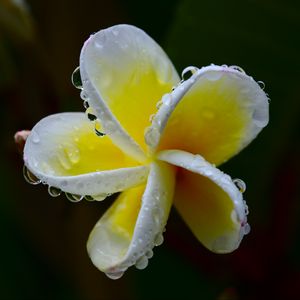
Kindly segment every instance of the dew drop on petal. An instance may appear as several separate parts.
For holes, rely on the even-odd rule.
[[[251,228],[249,224],[247,223],[246,223],[243,228],[244,234],[245,235],[249,234],[251,230]]]
[[[162,98],[162,101],[165,106],[169,106],[171,104],[172,100],[172,95],[168,93],[166,94],[164,94]]]
[[[241,193],[244,193],[246,190],[246,185],[244,181],[240,179],[236,178],[237,179],[233,179],[233,182]]]
[[[102,136],[106,135],[102,130],[101,124],[100,123],[98,119],[95,121],[95,132],[97,136],[104,137]]]
[[[148,260],[147,256],[143,256],[137,260],[135,264],[135,267],[140,270],[145,269],[148,265]]]
[[[210,71],[206,73],[205,72],[205,77],[210,81],[218,81],[223,75],[223,73],[222,72],[214,71]]]
[[[155,116],[155,114],[152,114],[151,116],[150,114],[149,120],[152,124],[153,121]]]
[[[42,181],[38,178],[32,173],[30,172],[28,168],[24,165],[23,168],[23,175],[27,183],[34,185],[40,184]]]
[[[77,164],[80,160],[80,152],[78,148],[74,147],[72,148],[67,148],[66,151],[67,154],[69,159],[72,164]]]
[[[94,121],[98,118],[96,116],[90,113],[87,113],[88,118],[90,121]]]
[[[38,144],[40,142],[40,138],[37,132],[33,130],[31,132],[31,139],[34,144]]]
[[[164,239],[162,234],[160,233],[158,234],[157,234],[154,240],[154,242],[155,246],[159,246],[163,243]]]
[[[145,133],[145,141],[148,146],[154,146],[159,142],[160,134],[158,128],[149,126],[151,127],[146,128]]]
[[[230,68],[238,71],[243,74],[246,74],[246,72],[240,67],[236,65],[231,65]]]
[[[163,101],[161,100],[156,103],[156,108],[159,109],[163,103]],[[150,115],[150,117],[151,117],[151,116]]]
[[[245,215],[248,215],[249,213],[249,208],[245,200],[243,201],[244,203]]]
[[[68,200],[72,202],[77,202],[81,201],[84,197],[85,196],[79,195],[68,193],[66,191],[65,195]]]
[[[72,84],[73,84],[75,88],[80,89],[82,89],[82,82],[80,73],[80,69],[78,66],[73,72],[71,78]]]
[[[101,193],[103,194],[94,195],[92,196],[94,200],[98,201],[102,201],[106,199],[107,197],[111,195],[112,194],[106,193]]]
[[[193,66],[188,66],[190,67],[186,67],[182,72],[181,77],[183,81],[184,79],[184,81],[188,79],[194,74],[197,72],[198,68]]]
[[[48,191],[49,195],[53,197],[57,197],[61,195],[62,192],[61,189],[51,186],[48,186]]]
[[[118,279],[122,277],[124,273],[123,271],[118,271],[120,272],[108,272],[104,274],[109,278],[114,280]]]
[[[83,100],[87,100],[88,99],[88,95],[87,94],[83,89],[80,93],[80,98]]]
[[[262,90],[266,89],[265,88],[265,83],[262,81],[257,81],[257,82]]]
[[[249,210],[248,205],[245,205],[245,214],[248,215],[249,214]]]
[[[147,255],[145,256],[149,259],[153,257],[153,251],[152,250],[148,250],[145,255]]]
[[[62,167],[66,170],[70,170],[71,168],[71,162],[70,162],[68,157],[66,155],[65,151],[61,150],[63,151],[61,151],[57,154],[58,160]]]
[[[95,132],[97,136],[102,137],[106,135],[106,134],[100,131],[95,127]]]
[[[89,108],[89,104],[87,100],[86,99],[83,103],[84,108],[87,109]]]
[[[96,200],[90,195],[86,195],[84,198],[86,198],[84,199],[91,202]]]

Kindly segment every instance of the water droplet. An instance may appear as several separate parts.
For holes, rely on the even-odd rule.
[[[66,155],[65,149],[61,149],[61,151],[57,154],[59,163],[60,163],[62,167],[66,170],[70,170],[71,168],[72,167],[69,159]],[[63,148],[62,146],[59,148]]]
[[[95,131],[96,135],[102,137],[106,135],[102,130],[102,128],[100,123],[97,119],[95,122]]]
[[[85,196],[73,194],[65,192],[65,195],[68,200],[72,202],[77,202],[81,201],[84,197]]]
[[[95,200],[92,196],[88,195],[87,194],[84,198],[88,201],[95,201]]]
[[[152,211],[152,218],[156,226],[160,226],[161,218],[160,211],[158,207],[156,206],[155,206]]]
[[[100,194],[91,196],[95,199],[94,200],[98,201],[102,201],[106,199],[107,197],[111,195],[112,194],[107,193],[104,193]]]
[[[251,228],[249,224],[247,223],[246,223],[243,228],[244,234],[245,235],[249,234],[251,230]]]
[[[219,80],[223,75],[223,72],[219,71],[209,71],[205,73],[205,77],[210,81],[215,81]]]
[[[162,101],[164,105],[169,106],[171,104],[172,100],[172,95],[168,93],[166,94],[164,94],[162,98]]]
[[[145,133],[145,141],[148,146],[153,146],[157,145],[159,141],[160,135],[159,131],[157,127],[149,126],[151,127],[146,128]]]
[[[240,179],[236,178],[237,179],[233,179],[233,182],[241,193],[244,193],[246,190],[246,185],[244,181]]]
[[[37,132],[33,130],[30,135],[31,135],[32,141],[34,144],[38,144],[40,142],[40,138]]]
[[[190,78],[191,76],[197,72],[198,68],[193,66],[188,66],[190,67],[187,67],[183,70],[181,75],[182,79],[182,80],[186,80]]]
[[[28,168],[24,165],[23,168],[23,175],[27,183],[34,185],[40,184],[41,182],[41,180],[34,175],[34,174],[30,172]]]
[[[135,264],[135,267],[140,270],[145,269],[148,265],[148,258],[145,256],[141,256],[143,257],[139,258]]]
[[[64,150],[69,160],[72,164],[75,164],[79,162],[80,158],[80,152],[78,148],[74,147],[67,147],[69,148],[65,148]]]
[[[160,108],[163,103],[163,101],[161,100],[157,102],[156,107],[158,110]],[[150,117],[151,117],[151,116],[150,115]]]
[[[158,234],[157,234],[154,240],[154,242],[155,246],[159,246],[163,243],[164,239],[162,234],[160,233]]]
[[[149,259],[153,257],[153,251],[152,250],[148,250],[145,255],[147,255],[145,256]]]
[[[80,92],[80,96],[82,100],[87,100],[88,98],[88,97],[87,93],[83,90]]]
[[[96,116],[90,113],[87,114],[87,115],[90,121],[94,121],[98,118]]]
[[[87,100],[86,99],[83,103],[84,108],[87,109],[89,108],[89,104]]]
[[[102,137],[106,135],[106,134],[102,132],[95,128],[95,132],[97,136]]]
[[[262,81],[257,81],[257,82],[262,90],[266,89],[265,88],[265,83]]]
[[[118,271],[120,272],[110,272],[112,273],[108,272],[104,274],[109,278],[114,280],[118,279],[122,277],[124,273],[123,271]]]
[[[49,196],[56,197],[60,196],[62,191],[61,190],[61,189],[51,186],[48,186],[48,193],[51,195]]]
[[[72,84],[73,84],[75,88],[80,89],[82,89],[82,82],[80,73],[80,69],[78,66],[73,72],[71,78]]]
[[[153,115],[150,115],[149,121],[152,123],[154,119],[155,115],[156,114],[151,114]]]
[[[245,202],[244,204],[245,208],[244,206],[245,210],[245,215],[248,215],[249,213],[249,209],[247,204]]]
[[[238,71],[243,74],[247,74],[246,73],[241,67],[235,65],[231,65],[230,68],[231,68]]]

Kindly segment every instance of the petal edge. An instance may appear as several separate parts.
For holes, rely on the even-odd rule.
[[[159,153],[158,158],[164,161],[179,167],[177,174],[177,180],[175,196],[175,206],[196,237],[210,250],[217,253],[228,253],[238,248],[244,234],[246,234],[249,226],[247,222],[245,202],[243,200],[242,194],[238,189],[230,177],[206,161],[203,157],[182,151],[178,150],[167,150]]]

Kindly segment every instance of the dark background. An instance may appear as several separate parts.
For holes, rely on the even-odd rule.
[[[56,299],[60,300],[129,299],[211,299],[224,300],[253,299],[300,299],[300,225],[299,177],[300,49],[300,1],[245,0],[209,1],[198,0],[156,1],[118,0],[52,1],[28,0],[27,5],[22,1],[0,0],[0,53],[1,147],[0,247],[0,299]],[[71,203],[63,197],[51,198],[43,186],[34,187],[27,184],[22,177],[22,160],[14,145],[13,136],[17,130],[30,128],[45,115],[65,111],[84,111],[78,92],[71,84],[70,75],[78,63],[80,49],[91,32],[119,23],[133,24],[143,29],[163,46],[179,72],[188,65],[203,66],[212,63],[218,64],[239,65],[257,80],[264,80],[270,99],[270,123],[250,146],[221,168],[234,177],[242,178],[249,186],[245,195],[250,209],[249,222],[252,228],[250,235],[246,237],[237,251],[228,255],[211,254],[196,240],[173,209],[170,216],[164,244],[156,249],[148,267],[143,272],[132,268],[118,281],[110,280],[93,266],[86,253],[85,244],[91,229],[113,199],[100,203]]]

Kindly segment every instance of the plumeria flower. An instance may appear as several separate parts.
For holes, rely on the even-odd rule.
[[[233,180],[216,167],[239,152],[252,141],[268,122],[268,98],[261,86],[238,67],[211,65],[203,68],[189,67],[184,70],[181,79],[164,51],[142,30],[130,25],[117,25],[91,35],[82,48],[79,67],[73,75],[73,81],[80,90],[89,118],[83,113],[62,113],[46,117],[36,124],[29,135],[24,148],[25,176],[31,182],[48,184],[50,195],[57,196],[63,191],[71,201],[79,201],[84,198],[99,201],[114,193],[120,192],[114,203],[100,219],[92,231],[87,243],[88,252],[94,265],[113,279],[119,278],[129,266],[135,265],[139,269],[145,268],[153,254],[152,249],[163,242],[163,233],[172,203],[196,237],[205,247],[216,253],[229,253],[237,248],[244,234],[248,233],[247,206],[243,198],[245,186],[241,180]]]

